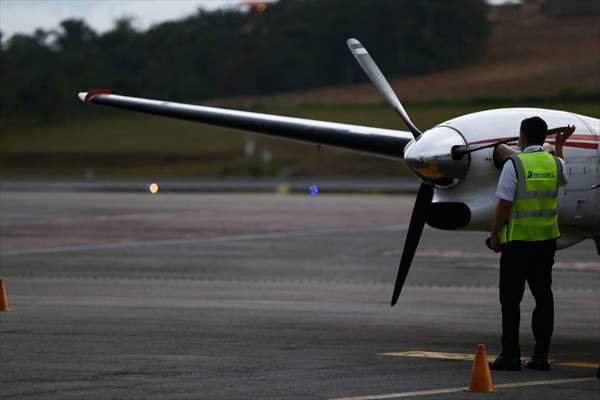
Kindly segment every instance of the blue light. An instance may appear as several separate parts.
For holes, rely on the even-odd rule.
[[[315,197],[318,193],[319,191],[317,186],[315,185],[313,185],[309,187],[309,192],[311,196]]]

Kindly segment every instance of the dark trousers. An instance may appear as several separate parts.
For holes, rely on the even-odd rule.
[[[512,241],[502,246],[502,250],[500,262],[500,281],[499,285],[500,301],[502,308],[502,338],[503,354],[510,356],[520,356],[519,335],[520,313],[520,304],[523,297],[526,281],[536,302],[532,318],[532,330],[536,343],[533,357],[547,357],[554,324],[554,309],[553,294],[551,288],[552,279],[551,274],[556,248],[556,240],[534,242]]]

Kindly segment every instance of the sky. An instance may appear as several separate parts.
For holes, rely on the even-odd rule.
[[[200,7],[210,10],[221,7],[235,7],[244,2],[239,0],[0,0],[0,29],[6,38],[16,33],[31,33],[40,27],[47,30],[57,28],[60,22],[68,18],[77,18],[84,19],[95,31],[102,32],[108,30],[113,26],[114,20],[124,16],[133,17],[135,26],[140,29],[146,29],[150,26],[165,21],[178,19],[193,13]]]
[[[16,33],[31,33],[39,27],[48,30],[57,28],[60,22],[68,18],[77,18],[84,19],[95,31],[102,32],[111,29],[115,19],[125,16],[134,18],[134,25],[138,28],[144,30],[153,25],[165,21],[179,19],[193,13],[200,7],[210,10],[221,7],[238,7],[245,1],[239,0],[0,0],[0,29],[6,39]],[[486,0],[490,3],[514,2],[514,0]]]

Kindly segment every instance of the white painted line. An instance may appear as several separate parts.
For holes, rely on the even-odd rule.
[[[341,232],[346,233],[381,231],[400,231],[407,228],[408,224],[400,224],[396,225],[390,225],[350,228],[331,228],[308,230],[281,232],[258,233],[225,235],[191,239],[147,240],[149,241],[134,241],[122,243],[89,244],[64,246],[49,248],[40,248],[16,250],[12,250],[0,252],[0,256],[13,256],[63,253],[85,251],[96,251],[118,249],[154,246],[194,244],[205,242],[222,242],[244,240],[257,240],[302,237],[335,233]]]
[[[420,396],[443,394],[461,392],[469,389],[466,387],[461,387],[459,388],[452,388],[432,390],[419,391],[396,393],[385,394],[379,395],[371,395],[352,397],[337,398],[331,400],[373,400],[392,399],[409,397]]]
[[[417,391],[393,393],[376,395],[368,395],[352,397],[337,398],[331,400],[377,400],[402,398],[423,396],[444,394],[468,391],[468,387],[458,387],[456,388],[449,388]],[[494,389],[505,389],[512,388],[536,386],[560,384],[593,381],[598,380],[595,377],[589,378],[556,379],[554,380],[532,381],[494,385]]]

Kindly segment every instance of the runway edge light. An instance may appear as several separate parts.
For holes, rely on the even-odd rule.
[[[152,182],[149,186],[148,184],[148,191],[153,194],[154,194],[158,193],[159,189],[159,187],[157,183],[156,182]]]
[[[0,279],[0,311],[10,311],[9,305],[4,283],[2,279]]]
[[[469,387],[469,391],[474,392],[490,392],[494,390],[493,387],[491,374],[487,358],[485,347],[483,344],[478,344],[477,347],[475,357],[473,361],[473,365],[470,385]]]

